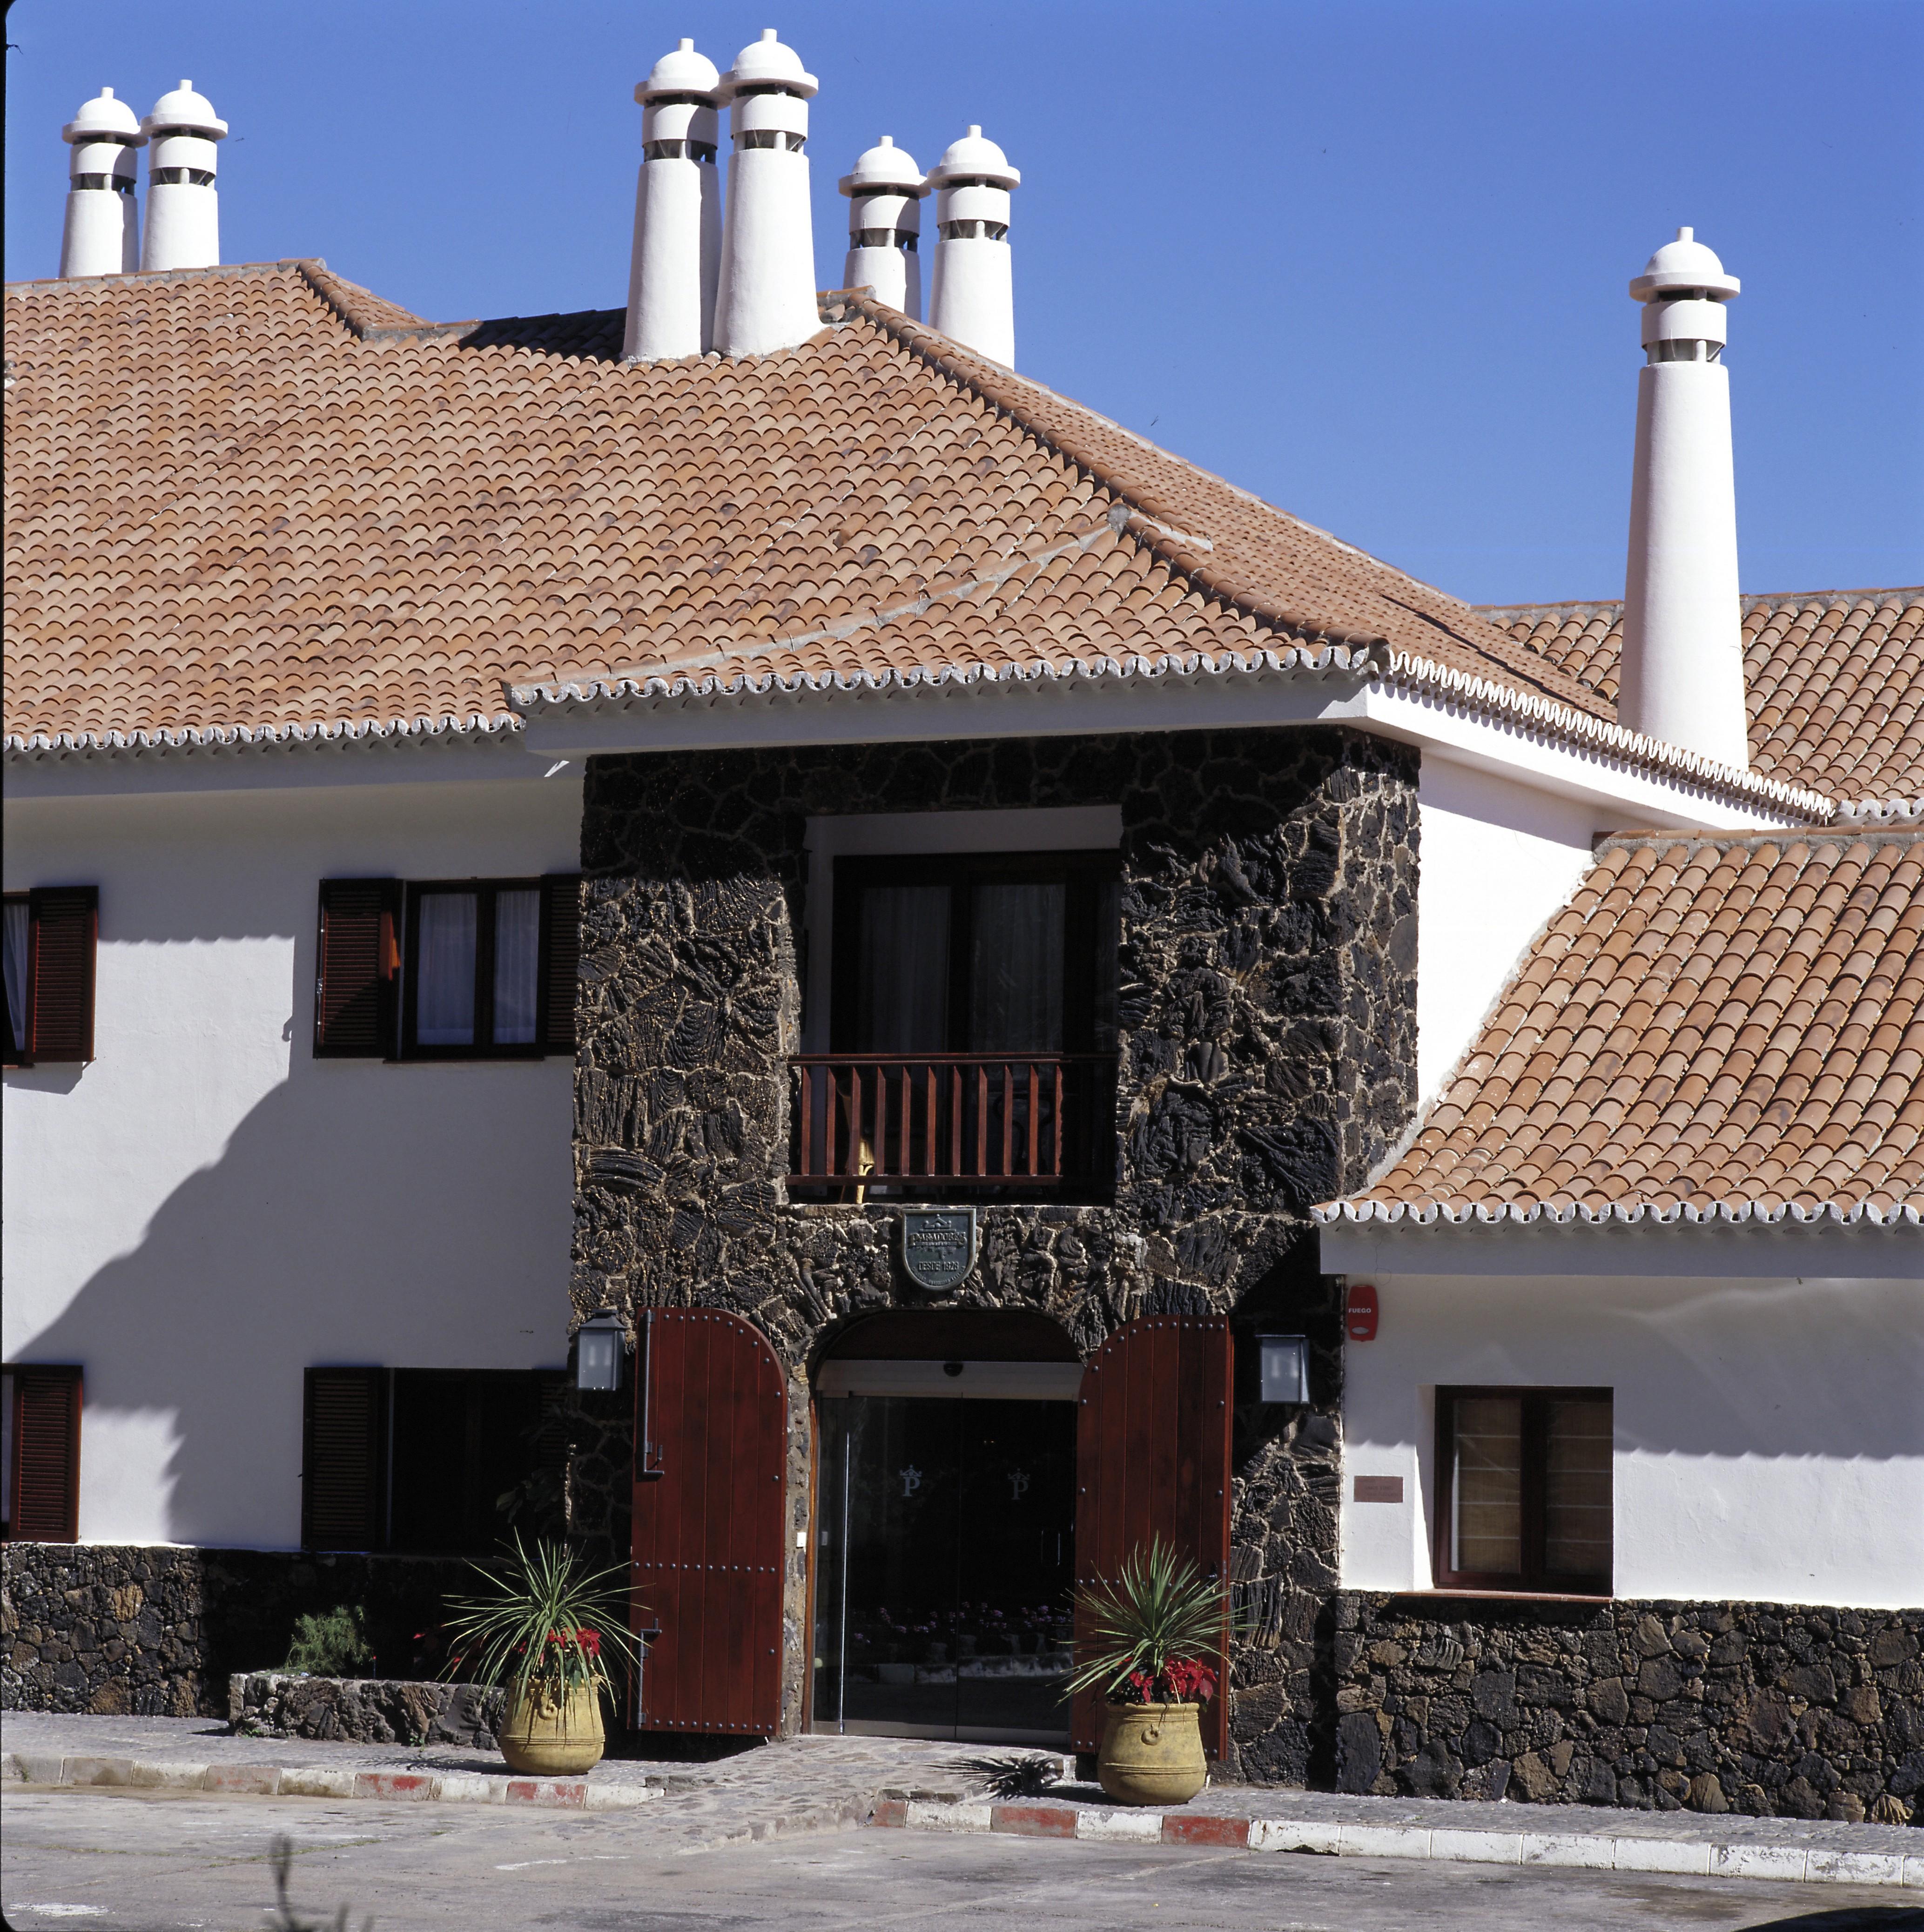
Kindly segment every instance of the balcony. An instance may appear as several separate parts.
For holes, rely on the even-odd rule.
[[[996,1198],[1097,1202],[1113,1193],[1115,1054],[953,1053],[907,1055],[873,1054],[800,1055],[791,1058],[791,1196],[821,1200]]]

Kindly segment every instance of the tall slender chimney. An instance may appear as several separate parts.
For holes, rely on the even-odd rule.
[[[683,38],[634,91],[644,110],[644,158],[638,172],[624,359],[647,361],[698,356],[712,348],[722,232],[722,190],[716,160],[719,135],[716,96],[720,80],[714,65]]]
[[[920,200],[930,191],[914,158],[896,146],[886,134],[877,146],[862,153],[852,170],[839,184],[841,193],[850,198],[849,250],[845,268],[845,287],[872,286],[880,300],[918,322],[923,318],[919,253]]]
[[[1640,374],[1618,718],[1631,728],[1744,769],[1748,766],[1728,376],[1721,359],[1727,338],[1724,304],[1739,292],[1740,284],[1687,226],[1657,251],[1628,291],[1643,305],[1641,336],[1647,362]]]
[[[148,272],[216,266],[220,262],[216,145],[228,132],[227,124],[215,115],[210,102],[194,90],[191,82],[183,79],[178,89],[163,95],[141,124],[152,143],[149,160],[147,213],[142,267]]]
[[[148,140],[131,107],[104,86],[98,97],[85,103],[62,134],[70,146],[70,177],[59,274],[66,278],[133,272],[140,266],[140,229],[136,195],[137,150]]]
[[[730,106],[733,140],[714,328],[715,346],[729,357],[761,354],[799,345],[818,331],[806,142],[809,101],[819,89],[816,79],[803,70],[798,56],[769,29],[738,55],[734,67],[720,82],[719,95]]]
[[[1010,212],[1010,192],[1022,179],[998,145],[982,137],[980,126],[971,125],[965,136],[950,145],[928,178],[938,193],[938,238],[933,268],[930,320],[934,328],[994,361],[1013,368],[1014,360],[1012,272],[1007,234]]]

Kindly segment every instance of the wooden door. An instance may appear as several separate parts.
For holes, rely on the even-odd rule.
[[[1220,1318],[1152,1316],[1132,1320],[1111,1335],[1088,1361],[1082,1378],[1078,1413],[1076,1579],[1078,1588],[1115,1579],[1130,1553],[1158,1536],[1193,1560],[1206,1577],[1226,1578],[1229,1552],[1232,1343],[1228,1322]],[[1216,1696],[1204,1706],[1201,1721],[1205,1750],[1214,1759],[1227,1750],[1227,1672]],[[1097,1694],[1086,1690],[1076,1699],[1072,1719],[1076,1749],[1093,1752],[1100,1743],[1100,1704]]]
[[[779,1725],[787,1422],[786,1380],[769,1342],[746,1321],[724,1311],[676,1308],[646,1315],[638,1350],[631,1580],[631,1625],[647,1640],[636,1705],[637,1728],[689,1732],[773,1735]]]

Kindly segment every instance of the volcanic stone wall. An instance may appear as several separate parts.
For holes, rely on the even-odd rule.
[[[788,1204],[788,1070],[801,1020],[797,959],[807,916],[804,837],[812,814],[1120,805],[1122,824],[1118,1179],[1112,1204],[987,1208],[980,1260],[959,1304],[1036,1310],[1058,1320],[1086,1353],[1122,1322],[1149,1312],[1227,1312],[1241,1330],[1278,1323],[1312,1335],[1313,1406],[1306,1414],[1265,1407],[1239,1382],[1232,1574],[1256,1633],[1237,1664],[1232,1753],[1244,1775],[1298,1780],[1334,1771],[1331,1598],[1336,1584],[1340,1334],[1334,1287],[1314,1272],[1307,1208],[1361,1182],[1406,1125],[1414,1102],[1418,760],[1406,747],[1338,728],[624,756],[591,760],[585,784],[574,1299],[578,1312],[694,1304],[728,1307],[761,1326],[791,1370],[795,1414],[808,1415],[807,1371],[824,1342],[853,1317],[919,1300],[892,1259],[886,1208]],[[806,1576],[791,1556],[786,1712],[800,1718]],[[794,1528],[807,1524],[806,1438],[798,1437],[790,1496]],[[623,1446],[611,1441],[588,1460],[619,1469]]]
[[[473,1588],[470,1566],[459,1558],[307,1553],[156,1546],[77,1545],[16,1541],[0,1546],[0,1708],[74,1713],[227,1718],[231,1674],[274,1669],[286,1659],[299,1616],[350,1605],[360,1610],[378,1664],[414,1676],[429,1675],[440,1658],[431,1638],[425,1655],[416,1634],[435,1632],[444,1615],[443,1598]]]
[[[1902,1823],[1916,1820],[1924,1772],[1924,1610],[1880,1612],[1749,1603],[1448,1604],[1345,1592],[1335,1606],[1340,1789],[1355,1792],[1604,1804]]]

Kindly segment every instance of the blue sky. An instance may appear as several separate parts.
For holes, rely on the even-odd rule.
[[[1018,364],[1029,374],[1355,543],[1475,602],[1620,596],[1638,343],[1626,280],[1685,222],[1743,280],[1730,345],[1744,586],[1763,591],[1918,583],[1924,576],[1924,10],[1918,0],[1559,0],[1184,5],[899,0],[893,7],[503,0],[18,0],[9,16],[6,274],[44,277],[56,268],[65,160],[59,128],[104,82],[144,110],[187,75],[232,124],[221,171],[224,253],[230,262],[318,254],[350,278],[436,319],[614,306],[623,300],[640,119],[632,86],[684,33],[720,65],[773,23],[822,81],[812,128],[818,280],[840,280],[847,206],[833,186],[859,149],[887,131],[926,165],[972,120],[1002,143],[1025,178],[1015,210]]]

